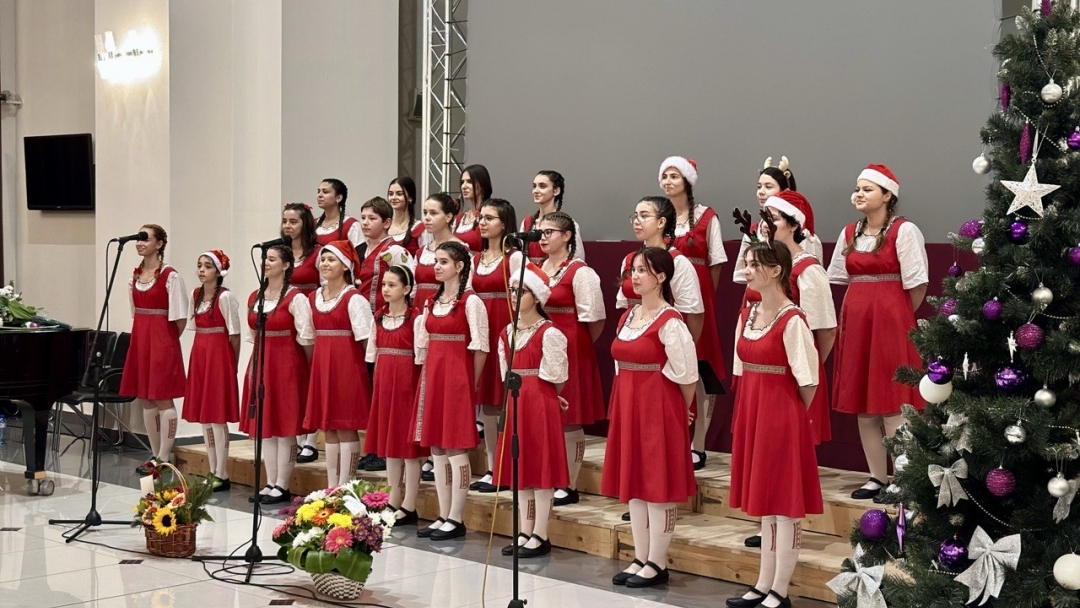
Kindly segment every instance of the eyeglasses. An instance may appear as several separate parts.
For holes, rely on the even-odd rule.
[[[629,217],[631,223],[643,223],[652,218],[656,218],[656,215],[644,214],[631,214]]]
[[[481,215],[477,220],[488,223],[496,221],[500,219],[498,216],[486,215]]]
[[[550,239],[551,236],[556,233],[561,233],[568,232],[568,230],[554,229],[545,229],[540,231],[544,239]]]

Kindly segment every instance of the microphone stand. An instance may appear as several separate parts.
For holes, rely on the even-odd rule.
[[[256,310],[255,347],[253,351],[252,372],[256,390],[252,391],[247,413],[248,418],[255,420],[254,486],[257,492],[261,487],[264,400],[265,396],[264,370],[265,364],[265,327],[267,315],[265,308],[265,296],[269,283],[265,276],[265,267],[267,256],[267,247],[261,247],[261,261],[258,267],[259,288],[255,302]],[[255,564],[265,561],[278,559],[276,555],[264,556],[258,544],[258,533],[262,516],[259,498],[257,493],[253,504],[252,521],[252,529],[249,548],[243,556],[236,555],[214,556],[192,556],[192,561],[215,561],[242,560],[248,563],[244,583],[250,584]],[[279,306],[285,294],[279,294]]]
[[[512,502],[513,508],[512,545],[513,549],[512,578],[513,594],[507,608],[524,608],[528,600],[519,598],[519,546],[518,542],[519,528],[519,444],[518,423],[520,415],[518,408],[518,400],[522,380],[521,376],[513,371],[513,363],[516,355],[517,327],[520,317],[520,306],[526,268],[528,261],[527,252],[528,240],[515,237],[523,253],[523,257],[518,278],[518,290],[514,293],[515,303],[511,326],[513,330],[509,336],[509,350],[506,374],[504,380],[503,409],[504,417],[507,412],[508,396],[512,399],[514,414],[511,432]]]
[[[91,347],[91,357],[84,372],[82,383],[87,386],[92,380],[94,396],[92,415],[90,448],[91,452],[91,505],[83,520],[62,520],[50,519],[48,524],[80,524],[70,533],[64,533],[65,541],[69,543],[91,528],[103,525],[131,525],[131,520],[103,520],[97,509],[97,498],[100,474],[99,441],[99,418],[98,414],[102,383],[111,375],[107,372],[103,376],[101,371],[104,366],[104,352],[99,343],[100,333],[107,311],[121,255],[126,241],[118,240],[118,248],[106,287],[106,291]],[[108,243],[106,249],[106,258],[108,250]]]

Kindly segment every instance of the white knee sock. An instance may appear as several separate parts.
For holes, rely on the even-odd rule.
[[[175,406],[161,411],[160,417],[161,427],[160,437],[161,437],[160,449],[157,456],[161,461],[169,461],[173,447],[174,440],[176,435],[178,414]]]
[[[264,438],[262,446],[262,458],[266,476],[263,485],[267,485],[271,486],[275,485],[278,477],[279,447],[281,444],[277,438]]]
[[[390,487],[389,500],[389,504],[396,509],[400,508],[404,491],[404,481],[403,477],[404,469],[404,460],[399,458],[388,458],[386,460],[387,483]]]
[[[315,431],[303,437],[303,445],[307,445],[313,448],[317,447],[317,442],[319,431]]]
[[[451,487],[452,477],[450,461],[448,456],[444,455],[433,455],[432,458],[434,467],[433,472],[435,478],[434,483],[436,488],[439,505],[439,517],[445,519],[449,518],[452,500],[452,492]]]
[[[760,551],[761,555],[760,560],[759,577],[753,588],[766,594],[771,590],[776,571],[776,550],[777,516],[766,516],[761,518],[762,532],[762,537]],[[748,593],[742,597],[746,599],[760,599],[756,594]]]
[[[217,476],[218,468],[217,451],[215,448],[215,437],[212,424],[202,424],[202,428],[207,456],[209,473]]]
[[[676,503],[647,503],[649,523],[649,561],[663,569],[667,568],[666,560],[676,523],[677,513]],[[647,571],[641,574],[647,578],[660,573]],[[645,570],[652,570],[651,566]]]
[[[549,540],[548,526],[550,515],[553,507],[554,489],[537,489],[533,491],[535,508],[534,509],[534,525],[533,534],[538,537],[544,540]],[[534,538],[528,546],[532,548],[538,547],[541,544]]]
[[[519,533],[528,537],[534,534],[536,518],[536,503],[533,490],[529,489],[519,490]],[[522,545],[526,544],[524,541],[517,544]]]
[[[297,454],[291,437],[282,437],[270,439],[278,443],[277,464],[277,469],[275,485],[285,490],[289,490],[291,485],[291,477],[295,467]]]
[[[564,436],[568,467],[569,471],[569,488],[577,490],[577,482],[583,462],[585,447],[585,433],[583,429],[579,428],[575,430],[564,431]]]
[[[143,407],[143,417],[146,430],[146,434],[150,443],[152,457],[157,457],[160,451],[161,439],[161,422],[159,410],[155,407]]]
[[[482,409],[479,418],[484,426],[484,441],[488,465],[488,470],[495,471],[499,465],[496,461],[497,454],[496,454],[498,434],[498,428],[499,414],[491,415],[484,413]],[[502,465],[504,472],[509,466],[509,451],[508,449]]]
[[[771,586],[771,590],[782,597],[787,597],[789,583],[796,567],[801,549],[801,519],[790,518],[779,516],[777,520],[777,529],[775,541],[776,551],[776,569]],[[775,598],[771,598],[774,602],[779,603]]]
[[[343,485],[352,479],[355,474],[361,455],[361,446],[359,441],[351,441],[347,442],[340,442],[340,470],[337,485]]]
[[[327,487],[337,486],[340,475],[340,443],[328,443],[323,447],[325,448],[327,473]]]
[[[883,442],[883,436],[882,427],[883,421],[881,416],[863,416],[859,415],[858,421],[861,443],[871,476],[883,482],[887,481],[887,473],[886,452]]]
[[[421,469],[424,459],[422,458],[404,460],[404,471],[402,484],[403,488],[403,497],[400,509],[410,511],[416,511],[416,504],[419,486],[421,478]]]
[[[649,519],[648,507],[645,501],[638,499],[631,499],[629,502],[629,509],[631,517],[631,525],[634,548],[635,558],[643,564],[648,561],[650,548]],[[640,571],[637,567],[631,571],[636,572]]]
[[[462,516],[471,481],[471,471],[469,455],[465,453],[448,457],[451,468],[451,475],[452,497],[449,518],[462,523]],[[448,526],[451,530],[454,526]]]
[[[224,480],[229,478],[228,470],[229,456],[229,436],[227,424],[213,424],[214,447],[216,452],[217,468],[214,472],[218,478]]]

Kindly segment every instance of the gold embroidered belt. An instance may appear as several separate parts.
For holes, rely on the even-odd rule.
[[[148,315],[157,315],[168,316],[168,309],[135,308],[134,310],[135,314]]]
[[[334,337],[352,337],[353,335],[352,330],[336,329],[330,330],[315,330],[315,336]]]
[[[227,329],[224,327],[209,327],[203,328],[198,326],[195,330],[195,334],[213,334],[224,333]]]
[[[461,342],[465,342],[465,335],[461,334],[440,334],[434,333],[429,335],[429,340],[436,341]]]
[[[640,371],[651,371],[653,372],[661,370],[661,365],[656,363],[644,364],[622,361],[616,361],[619,370]]]
[[[414,357],[414,352],[408,349],[388,348],[376,348],[376,356],[386,355]]]
[[[875,275],[854,275],[849,277],[850,282],[899,282],[901,278],[900,274],[877,274]]]
[[[786,375],[787,371],[787,366],[782,366],[764,365],[748,363],[743,362],[743,371],[749,371],[757,373],[780,375]]]

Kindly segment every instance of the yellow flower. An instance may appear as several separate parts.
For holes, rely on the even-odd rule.
[[[320,499],[312,502],[310,505],[315,511],[322,510],[325,506],[325,501]]]
[[[172,510],[168,507],[163,507],[156,512],[153,519],[153,525],[156,532],[163,535],[168,536],[175,530],[177,525],[176,518]]]
[[[336,528],[350,528],[352,525],[352,519],[349,515],[341,513],[335,513],[330,515],[327,521],[330,525]]]
[[[297,523],[303,523],[311,519],[312,516],[316,513],[316,509],[310,504],[306,504],[300,506],[297,510],[295,517]]]

